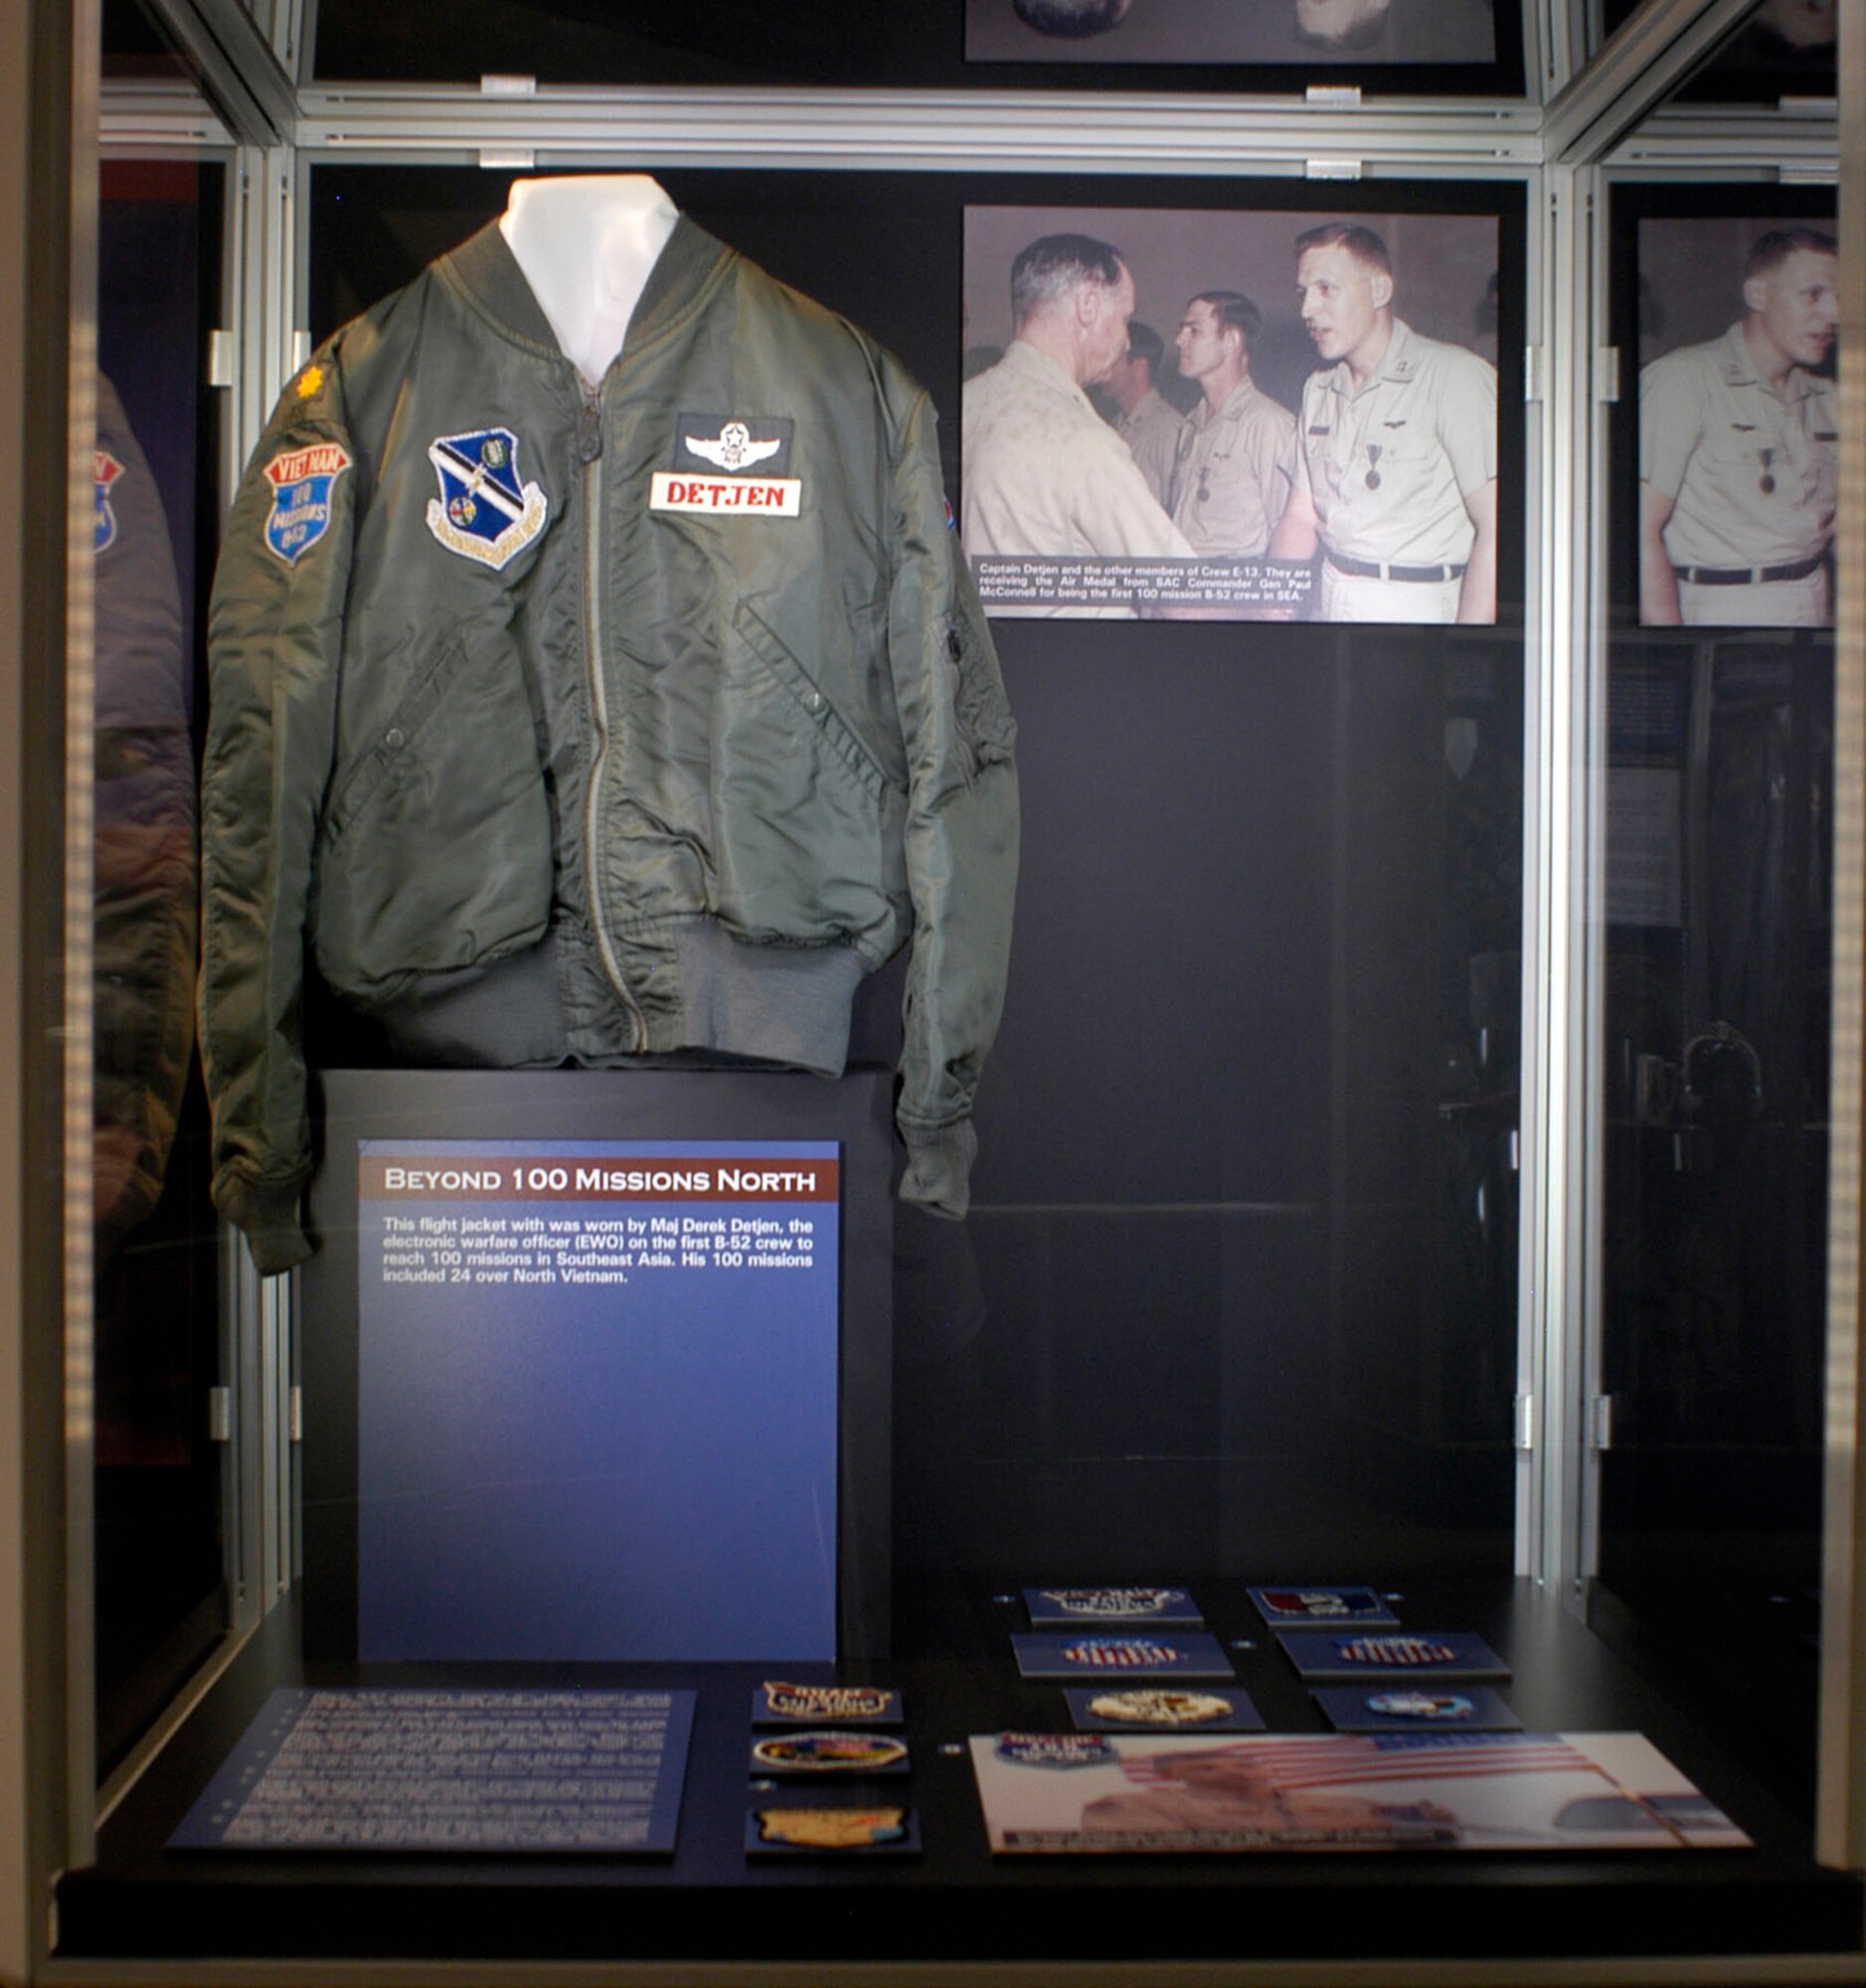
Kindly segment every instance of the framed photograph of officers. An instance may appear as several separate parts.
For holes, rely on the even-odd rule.
[[[1833,556],[1838,474],[1838,259],[1831,191],[1812,201],[1772,188],[1766,201],[1742,200],[1751,211],[1648,212],[1632,218],[1634,344],[1638,363],[1636,459],[1637,618],[1641,626],[1832,627]]]
[[[966,212],[959,526],[988,609],[1003,616],[1488,624],[1497,621],[1499,219],[1488,212],[972,207]]]

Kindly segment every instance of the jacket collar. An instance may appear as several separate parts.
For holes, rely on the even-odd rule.
[[[560,359],[564,356],[546,316],[495,219],[438,260],[437,267],[511,338]],[[685,315],[737,258],[737,253],[682,215],[655,262],[627,327],[624,350],[656,337]]]

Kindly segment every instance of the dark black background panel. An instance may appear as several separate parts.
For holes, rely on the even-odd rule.
[[[1622,353],[1622,391],[1612,421],[1608,802],[1602,1380],[1613,1406],[1612,1447],[1601,1458],[1600,1576],[1593,1619],[1620,1643],[1715,1680],[1809,1777],[1814,1748],[1820,1561],[1831,908],[1832,628],[1638,627],[1639,369],[1663,353],[1719,337],[1743,316],[1742,266],[1749,244],[1770,225],[1833,229],[1834,189],[1750,183],[1615,187],[1610,212],[1612,339]]]

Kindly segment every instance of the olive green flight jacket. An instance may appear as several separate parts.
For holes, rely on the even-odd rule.
[[[999,1019],[1010,937],[1018,833],[1013,725],[983,613],[949,521],[928,397],[886,351],[683,219],[660,256],[607,377],[591,391],[568,360],[495,225],[335,334],[285,390],[242,484],[224,544],[210,614],[211,717],[203,788],[204,931],[199,1023],[214,1120],[215,1198],[268,1272],[303,1258],[296,1204],[310,1166],[302,1013],[307,945],[327,985],[432,1062],[604,1065],[694,1049],[840,1071],[854,984],[910,942],[898,1123],[909,1152],[902,1195],[950,1216],[966,1211],[973,1092]]]

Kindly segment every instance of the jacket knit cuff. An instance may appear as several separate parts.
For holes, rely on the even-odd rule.
[[[223,1214],[246,1233],[255,1266],[262,1275],[278,1274],[307,1259],[312,1252],[299,1222],[300,1187],[259,1187],[234,1177],[224,1178],[216,1198]]]
[[[905,1124],[901,1129],[909,1150],[909,1163],[899,1191],[901,1200],[922,1206],[932,1214],[958,1221],[965,1216],[969,1202],[969,1173],[977,1148],[976,1134],[970,1119],[942,1127],[927,1129]]]

